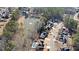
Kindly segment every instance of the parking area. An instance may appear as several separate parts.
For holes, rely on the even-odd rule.
[[[34,43],[32,45],[32,49],[34,45],[34,48],[36,51],[38,48],[39,52],[40,50],[44,51],[42,50],[46,51],[50,51],[48,50],[53,51],[54,51],[58,49],[59,48],[55,45],[59,44],[57,43],[62,44],[59,42],[57,42],[57,37],[60,30],[63,26],[63,23],[62,22],[54,21],[52,20],[54,19],[49,19],[46,24],[43,31],[42,30],[39,36],[39,39],[37,39],[41,42],[39,43],[38,41],[34,42],[39,44],[37,44],[33,45]],[[57,19],[56,18],[56,20],[57,20]],[[39,48],[39,46],[40,46],[40,47]]]
[[[59,47],[60,48],[62,46],[61,42],[58,42],[57,39],[58,33],[61,28],[62,28],[63,24],[61,23],[60,23],[56,25],[55,23],[54,27],[51,28],[53,29],[51,29],[45,42],[46,43],[46,41],[50,40],[48,41],[50,42],[46,44],[45,45],[45,49],[43,50],[49,49],[51,51],[57,51]],[[46,47],[49,46],[49,48]]]
[[[47,31],[41,33],[38,40],[40,41],[38,42],[37,40],[36,43],[34,46],[35,46],[34,49],[35,50],[39,49],[37,50],[39,51],[43,50],[41,51],[70,51],[71,50],[72,51],[73,50],[72,45],[72,39],[71,39],[67,28],[65,28],[63,22],[59,22],[61,23],[53,23],[53,26],[48,27],[47,30],[49,31],[45,32]],[[48,30],[48,28],[49,28],[49,29]],[[39,44],[39,42],[40,42],[40,43]],[[37,45],[37,43],[38,43],[38,44]],[[40,47],[39,48],[39,46],[40,46]]]

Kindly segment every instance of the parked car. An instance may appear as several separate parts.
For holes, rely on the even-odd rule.
[[[59,41],[63,42],[63,37],[61,37],[60,36]]]
[[[51,26],[50,24],[46,25],[45,28],[46,30],[50,30]]]
[[[42,51],[44,48],[44,44],[39,44],[36,49],[38,51]]]
[[[59,41],[63,42],[64,43],[62,44],[67,43],[68,36],[65,32],[64,35],[62,32],[59,39]]]
[[[7,22],[7,19],[5,19],[1,18],[0,21],[1,22]]]
[[[49,21],[53,22],[53,19],[51,18],[50,17]]]
[[[40,41],[42,45],[44,42],[44,41]]]
[[[9,13],[7,12],[3,12],[2,14],[2,18],[7,19],[9,18]]]
[[[48,23],[45,27],[46,30],[50,30],[53,26],[53,23]]]
[[[68,32],[64,31],[61,33],[64,35],[68,35]]]
[[[61,51],[70,51],[70,49],[68,48],[61,48]]]
[[[40,38],[43,39],[46,37],[47,37],[48,33],[47,32],[43,32],[40,34]]]
[[[53,23],[50,19],[49,21],[48,19],[47,24],[52,24],[53,26]]]
[[[67,43],[66,37],[65,39],[64,36],[62,42],[63,40],[63,44],[66,43]]]
[[[44,44],[40,44],[36,47],[39,48],[44,48]]]
[[[37,51],[42,51],[44,49],[44,45],[42,40],[41,44],[40,42],[36,48]]]
[[[25,16],[27,19],[28,15],[28,12],[24,11],[23,10],[22,15]]]
[[[32,48],[36,48],[38,46],[38,42],[33,41],[35,42],[32,43]]]

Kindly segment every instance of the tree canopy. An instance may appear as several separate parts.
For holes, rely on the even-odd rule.
[[[41,8],[43,7],[37,8],[37,7],[34,9],[38,10],[39,13],[43,13],[43,16],[47,18],[47,19],[51,16],[56,15],[60,15],[64,14],[64,8],[60,7],[52,7],[54,8],[50,7],[45,7]]]
[[[79,32],[78,32],[74,35],[73,36],[73,45],[75,46],[74,49],[74,50],[79,51]]]
[[[66,18],[64,22],[64,24],[67,28],[76,30],[77,28],[77,21],[75,21],[75,20],[70,18]]]
[[[54,8],[50,7],[46,7],[48,8],[43,8],[42,11],[44,13],[43,16],[47,18],[48,18],[55,15],[60,15],[64,14],[64,9],[63,8],[53,7]]]
[[[12,18],[11,19],[6,25],[3,31],[3,35],[6,39],[5,46],[5,50],[12,50],[14,46],[10,40],[12,39],[12,37],[16,32],[18,28],[17,24],[18,26],[17,21],[17,16],[16,12],[18,11],[16,11],[12,13]]]

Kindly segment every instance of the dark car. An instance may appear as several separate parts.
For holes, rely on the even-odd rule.
[[[67,43],[67,41],[64,37],[60,37],[59,40],[60,41],[64,43],[62,44]]]
[[[61,51],[70,51],[70,49],[68,48],[61,48]]]
[[[42,51],[44,48],[44,44],[39,44],[36,49],[36,51]]]
[[[40,38],[43,39],[46,37],[47,37],[48,33],[47,32],[43,32],[40,34]]]
[[[68,35],[68,32],[64,31],[61,33],[64,35]]]
[[[44,41],[40,41],[42,45],[44,42]]]
[[[36,47],[40,48],[44,48],[44,44],[40,44]]]
[[[64,43],[67,43],[67,40],[65,39],[62,40],[64,45]]]
[[[28,13],[25,11],[23,11],[22,14],[24,16],[27,18],[28,17]]]
[[[59,41],[63,42],[63,37],[61,37],[60,36]]]
[[[63,42],[64,43],[62,44],[67,43],[67,35],[64,35],[62,34],[59,39],[59,41]]]

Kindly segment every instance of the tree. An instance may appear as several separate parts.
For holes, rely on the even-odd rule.
[[[8,23],[3,31],[3,35],[7,37],[7,38],[12,37],[12,35],[16,32],[18,28],[17,29],[17,25],[16,21],[12,20],[11,19],[9,23]]]
[[[73,45],[74,47],[73,46],[74,50],[75,50],[79,51],[79,32],[78,32],[74,35],[73,36]]]
[[[19,16],[19,9],[16,9],[16,10],[12,12],[12,17],[11,15],[12,20],[17,20]]]
[[[53,7],[47,7],[49,8],[44,8],[44,12],[43,10],[44,15],[43,16],[47,18],[47,19],[51,17],[56,15],[60,15],[64,14],[64,9],[62,8],[55,7],[51,8]]]
[[[10,51],[16,46],[9,40],[5,41],[8,43],[5,43],[5,51]]]
[[[64,20],[64,24],[66,28],[67,27],[69,29],[70,33],[75,32],[76,32],[77,28],[77,21],[75,21],[75,20],[68,17]]]
[[[13,36],[17,31],[18,27],[17,20],[18,14],[17,13],[18,11],[13,12],[15,11],[13,11],[11,20],[7,23],[3,31],[3,35],[6,39],[5,46],[5,50],[11,50],[15,47],[14,46],[12,42],[10,42]]]
[[[54,15],[60,15],[64,14],[64,8],[58,7],[44,7],[42,8],[35,8],[37,9],[39,13],[43,13],[43,16],[47,18],[48,19]]]

